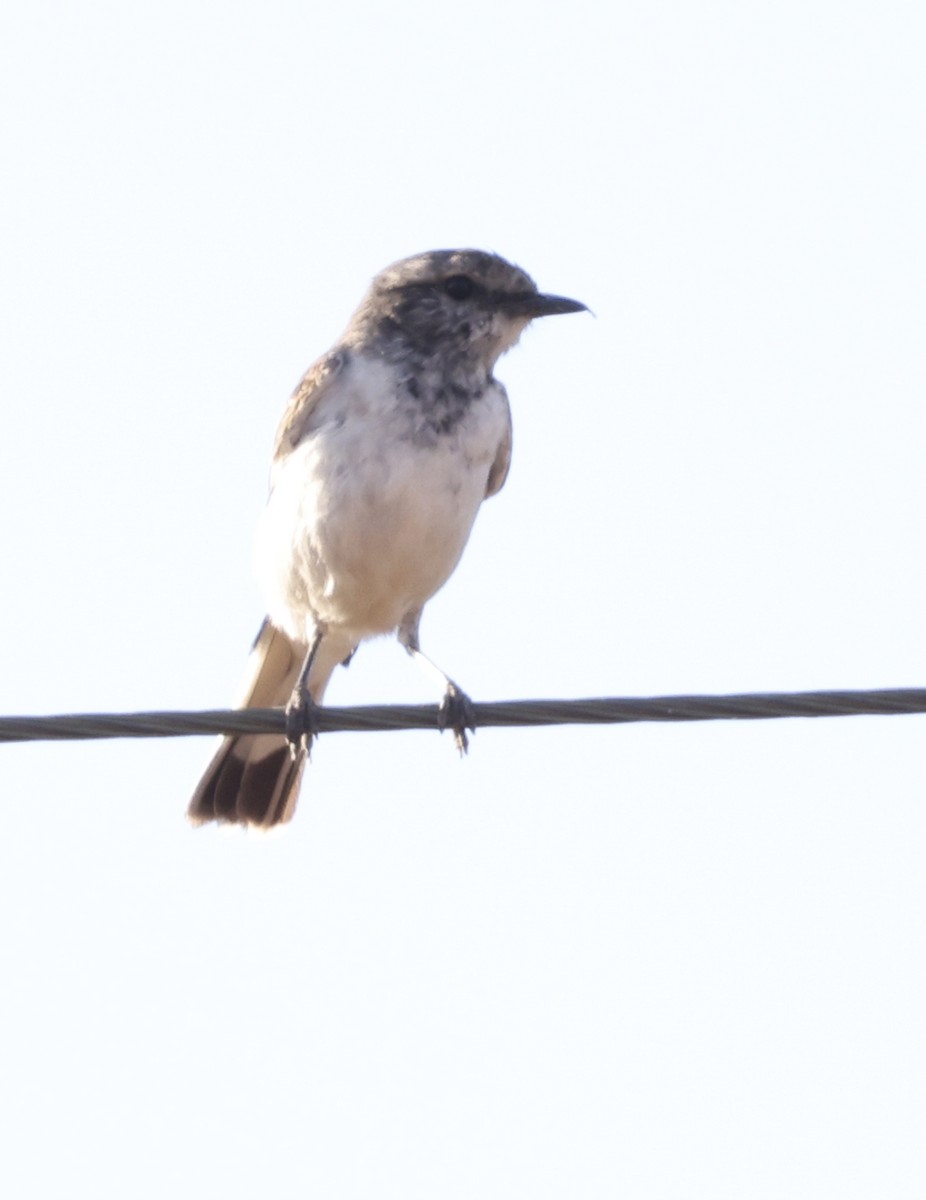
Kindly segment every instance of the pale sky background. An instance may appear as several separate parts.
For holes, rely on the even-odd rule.
[[[540,322],[498,367],[515,409],[515,457],[507,488],[484,507],[461,568],[425,613],[423,644],[478,699],[926,685],[926,471],[926,13],[920,0],[411,3],[5,3],[0,8],[3,601],[2,713],[218,708],[231,700],[262,610],[249,564],[276,421],[298,376],[338,336],[373,273],[404,254],[460,244],[496,250],[525,267],[544,289],[579,297],[597,313]],[[328,735],[317,746],[294,824],[268,837],[188,827],[183,814],[210,739],[0,747],[0,1195],[314,1199],[921,1197],[926,1189],[926,717],[479,732],[465,762],[435,733]],[[333,703],[437,700],[432,685],[391,641],[366,646],[328,692]]]

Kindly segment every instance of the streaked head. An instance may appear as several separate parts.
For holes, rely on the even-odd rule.
[[[582,311],[587,307],[575,300],[539,292],[533,280],[524,271],[496,255],[475,249],[430,251],[396,262],[376,276],[349,329],[349,341],[377,337],[388,343],[399,343],[421,356],[444,355],[457,362],[465,358],[490,371],[498,357],[515,344],[524,328],[536,317]]]

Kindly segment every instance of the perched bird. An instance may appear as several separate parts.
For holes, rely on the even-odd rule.
[[[268,827],[292,818],[311,733],[313,713],[336,666],[348,662],[361,640],[394,631],[407,651],[427,664],[444,682],[442,717],[463,749],[470,719],[468,698],[419,650],[418,629],[423,606],[446,582],[460,559],[481,502],[504,485],[511,457],[511,417],[505,388],[493,377],[493,367],[533,318],[585,310],[579,301],[540,293],[528,274],[495,255],[473,249],[428,252],[397,262],[376,276],[338,344],[310,368],[295,390],[277,433],[268,502],[257,532],[257,573],[269,613],[253,646],[240,707],[287,706],[287,735],[237,735],[224,738],[191,799],[188,816],[195,824],[213,820]]]

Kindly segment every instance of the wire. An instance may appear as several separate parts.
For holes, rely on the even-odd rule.
[[[691,696],[510,701],[472,704],[475,728],[725,720],[759,720],[792,717],[830,717],[926,713],[926,688],[855,691],[827,691]],[[164,737],[243,733],[285,733],[285,718],[282,708],[40,716],[0,717],[0,742],[16,742],[113,738]],[[360,707],[319,707],[314,728],[318,733],[348,731],[382,731],[439,728],[437,705],[377,705]]]

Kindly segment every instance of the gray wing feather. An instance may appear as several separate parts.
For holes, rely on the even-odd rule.
[[[500,491],[506,480],[510,467],[512,448],[512,439],[513,433],[510,409],[506,392],[502,391],[507,413],[507,422],[505,434],[498,448],[495,459],[489,473],[485,496],[489,497]]]
[[[297,386],[278,426],[273,457],[274,463],[291,453],[316,427],[319,404],[344,369],[348,359],[348,351],[341,349],[330,353],[315,362],[306,372]]]

